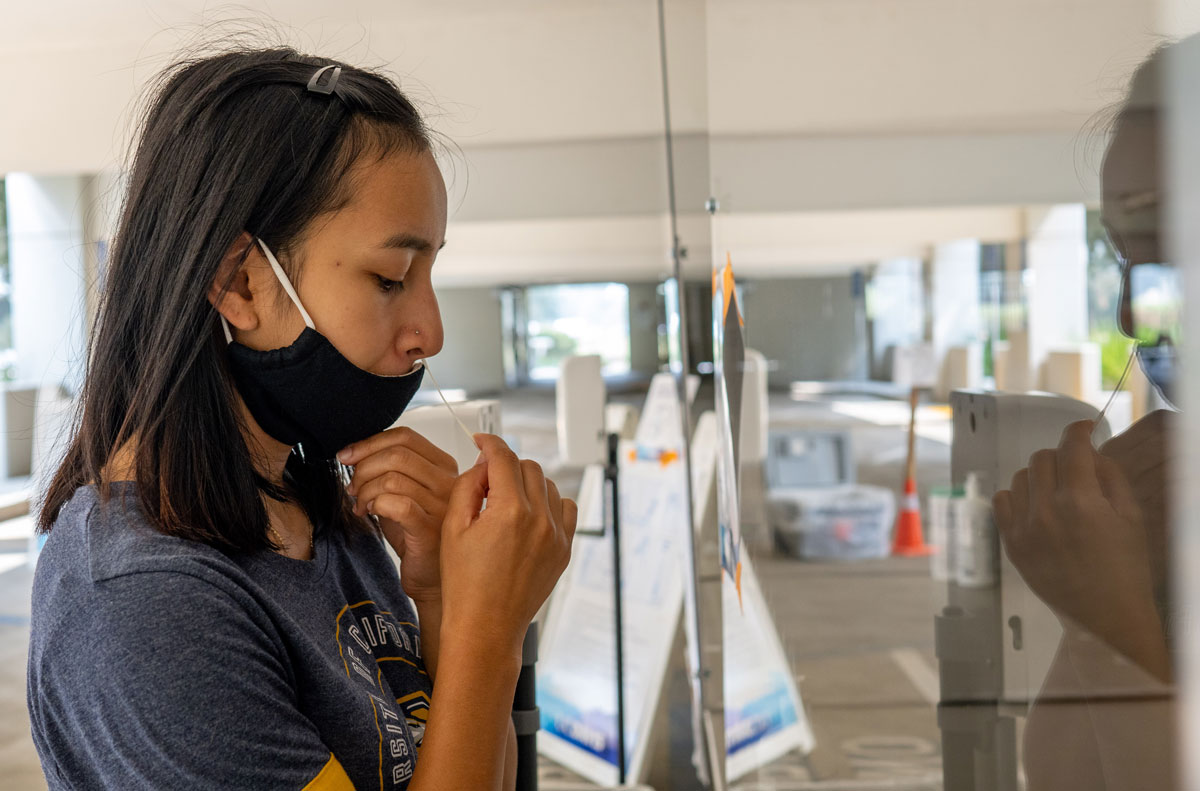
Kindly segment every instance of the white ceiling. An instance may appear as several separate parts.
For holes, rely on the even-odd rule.
[[[662,113],[655,10],[650,0],[558,0],[554,2],[490,2],[459,0],[420,3],[371,0],[334,4],[309,0],[250,0],[234,11],[209,12],[203,0],[97,2],[70,0],[32,2],[0,1],[0,74],[5,75],[6,98],[1,111],[19,122],[0,124],[0,170],[92,170],[110,166],[121,150],[141,87],[183,47],[239,29],[265,45],[286,42],[305,50],[373,66],[386,66],[424,107],[437,127],[464,146],[502,143],[662,134]]]
[[[722,249],[733,248],[749,268],[779,272],[905,253],[948,233],[997,233],[1015,208],[960,214],[963,207],[1087,199],[1053,168],[1071,159],[1072,138],[1102,109],[1119,99],[1129,72],[1158,42],[1157,27],[1181,33],[1200,18],[1183,10],[1184,0],[667,0],[673,120],[676,131],[706,130],[719,139],[711,151],[784,151],[785,163],[765,157],[712,158],[714,190],[734,216],[721,225]],[[441,130],[466,150],[475,183],[470,222],[459,224],[439,266],[445,284],[611,275],[614,260],[647,278],[657,275],[667,262],[660,165],[649,141],[662,138],[663,116],[656,0],[244,0],[236,7],[193,0],[0,0],[0,171],[83,172],[116,169],[129,138],[136,101],[146,81],[189,44],[248,29],[264,44],[291,43],[303,50],[390,70]],[[948,147],[973,164],[992,156],[991,168],[939,172]],[[897,197],[919,196],[938,210],[906,215]],[[1155,7],[1179,5],[1167,24],[1155,19]],[[533,209],[549,202],[566,210],[540,214]],[[620,153],[649,145],[642,160]],[[601,151],[590,168],[575,160]],[[625,169],[609,165],[618,153]]]
[[[1099,109],[1120,98],[1130,72],[1157,43],[1154,0],[758,0],[710,2],[708,16],[710,111],[715,134],[873,134],[1064,129],[1077,127]]]
[[[128,130],[132,106],[144,82],[186,44],[237,29],[259,31],[264,42],[288,41],[304,49],[370,65],[386,64],[430,111],[436,125],[464,146],[660,135],[663,125],[655,0],[320,0],[245,0],[235,7],[202,0],[0,0],[0,70],[7,90],[2,112],[17,123],[0,123],[0,170],[90,170],[112,163]],[[848,135],[1078,128],[1089,116],[1118,97],[1128,72],[1157,41],[1151,0],[668,0],[673,122],[680,131],[708,127],[716,134]]]

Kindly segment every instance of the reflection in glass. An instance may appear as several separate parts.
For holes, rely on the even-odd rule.
[[[845,431],[854,478],[782,491],[767,475],[763,534],[774,539],[750,553],[816,734],[816,751],[777,757],[732,780],[778,783],[887,781],[943,791],[1168,788],[1175,786],[1169,504],[1174,416],[1169,410],[1183,310],[1178,277],[1162,242],[1159,173],[1172,171],[1158,151],[1160,53],[1124,85],[1153,44],[1137,32],[1135,3],[1105,4],[1112,18],[1076,37],[1039,13],[1035,37],[1022,13],[1014,11],[1005,31],[1024,48],[1017,72],[999,49],[971,34],[983,25],[923,21],[918,32],[894,16],[868,22],[846,4],[707,4],[713,30],[708,57],[711,180],[714,196],[713,259],[729,254],[747,284],[746,337],[769,362],[768,434]],[[934,560],[890,557],[834,564],[804,549],[820,537],[845,548],[849,520],[823,534],[818,503],[876,488],[901,505],[910,387],[922,390],[915,421],[917,486],[928,531],[935,499],[941,532]],[[855,307],[828,283],[863,272],[867,323],[862,338],[837,322]],[[1103,168],[1078,161],[1092,138],[1102,140]],[[965,47],[942,50],[923,37],[934,27]],[[993,4],[986,13],[993,23],[1008,12]],[[1114,390],[1104,426],[1093,425]],[[847,366],[866,346],[868,365]],[[938,54],[913,55],[914,39]],[[870,80],[838,82],[847,69]],[[771,22],[752,25],[749,5]],[[743,511],[757,507],[743,484]]]
[[[7,214],[4,179],[0,176],[0,379],[9,380],[13,378],[16,360],[12,339],[12,318],[10,290],[11,286],[8,246]]]
[[[1024,766],[1029,789],[1092,788],[1176,788],[1173,639],[1170,588],[1168,483],[1171,477],[1171,437],[1177,421],[1171,412],[1159,409],[1133,424],[1129,429],[1094,449],[1092,421],[1075,422],[1065,429],[1057,445],[1038,451],[995,499],[995,514],[1008,556],[1032,592],[1053,610],[1063,628],[1057,651],[1026,721]],[[1178,273],[1164,261],[1160,209],[1163,191],[1159,183],[1160,97],[1168,48],[1163,48],[1138,68],[1116,118],[1102,173],[1102,221],[1120,264],[1120,297],[1101,321],[1134,342],[1140,369],[1161,397],[1171,398],[1182,309]],[[1093,307],[1112,290],[1112,268],[1102,239],[1091,239]],[[1116,369],[1117,359],[1107,359],[1106,374]],[[1196,47],[1195,38],[1173,46]]]

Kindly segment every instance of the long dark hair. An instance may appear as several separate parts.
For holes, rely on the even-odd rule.
[[[386,75],[282,48],[233,51],[177,63],[162,73],[145,115],[111,252],[74,433],[63,462],[52,478],[38,518],[38,531],[49,532],[63,505],[82,484],[97,483],[103,499],[111,496],[106,466],[119,447],[136,439],[136,486],[141,508],[160,532],[206,543],[227,552],[252,552],[272,547],[262,495],[299,502],[315,524],[350,530],[366,524],[354,516],[335,464],[307,461],[296,451],[288,458],[282,488],[258,476],[245,440],[217,314],[206,297],[226,253],[244,231],[266,241],[295,283],[301,274],[292,254],[313,220],[350,202],[350,169],[364,157],[431,150],[431,136],[418,111]],[[307,89],[315,71],[330,64],[342,67],[332,94]],[[329,86],[331,69],[323,74],[317,86]]]

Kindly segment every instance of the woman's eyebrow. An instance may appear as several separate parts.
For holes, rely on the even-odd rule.
[[[400,232],[388,238],[380,245],[380,249],[411,249],[423,253],[432,251],[434,247],[432,242],[419,236],[405,232]],[[446,245],[444,240],[436,249],[440,249]]]

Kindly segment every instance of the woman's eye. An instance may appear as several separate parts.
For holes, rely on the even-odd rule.
[[[385,293],[389,293],[395,290],[403,290],[403,282],[386,278],[382,276],[376,275],[376,277],[380,290]]]

